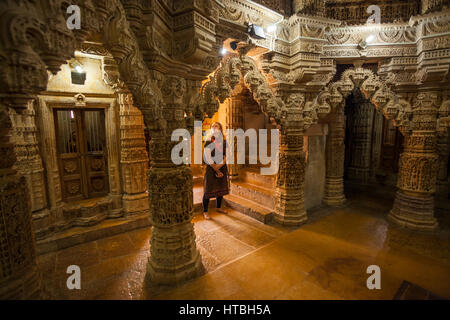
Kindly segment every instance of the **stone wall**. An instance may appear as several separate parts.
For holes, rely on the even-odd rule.
[[[326,148],[326,136],[328,132],[328,124],[318,124],[309,128],[305,134],[304,148],[306,155],[305,189],[305,208],[308,209],[321,206],[324,194],[326,171],[326,158],[325,154]]]

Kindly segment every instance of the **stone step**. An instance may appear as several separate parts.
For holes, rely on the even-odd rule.
[[[274,197],[273,199],[274,188],[265,188],[260,186],[245,182],[241,181],[237,181],[232,183],[231,182],[230,193],[252,201],[260,205],[271,209],[275,209]]]
[[[265,224],[267,224],[271,222],[273,218],[274,213],[272,209],[262,206],[252,201],[236,195],[230,194],[224,197],[224,201],[225,205],[233,209],[234,210],[246,215],[259,221]]]
[[[249,169],[245,169],[240,172],[240,178],[245,182],[256,185],[261,185],[268,188],[272,188],[275,186],[276,176],[274,175],[264,175],[260,174],[260,169],[258,168],[247,168]]]
[[[203,175],[195,175],[194,174],[193,179],[194,186],[201,186],[203,185],[203,181],[204,179]]]

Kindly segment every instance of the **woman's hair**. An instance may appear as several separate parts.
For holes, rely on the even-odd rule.
[[[223,127],[221,123],[219,122],[213,122],[210,127],[210,129],[213,129],[211,128],[215,125],[218,125],[222,134],[222,139],[225,140],[225,136],[223,132]],[[208,133],[206,141],[211,141],[212,137],[213,137],[212,132],[213,134],[212,130],[210,130]]]
[[[223,127],[221,123],[219,122],[213,122],[211,125],[211,129],[214,125],[218,125],[220,128],[220,130],[223,136]]]

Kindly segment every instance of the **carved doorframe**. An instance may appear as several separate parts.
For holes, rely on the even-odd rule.
[[[108,195],[102,198],[109,199],[107,214],[105,217],[99,217],[93,221],[103,220],[105,218],[111,218],[123,216],[122,201],[122,192],[120,174],[120,154],[119,137],[120,133],[119,122],[119,113],[117,99],[114,95],[99,97],[80,94],[73,96],[58,96],[52,95],[39,95],[39,105],[37,117],[37,121],[41,129],[40,133],[42,156],[46,172],[45,176],[48,186],[49,201],[53,224],[56,232],[77,225],[88,225],[92,223],[92,220],[86,221],[82,220],[66,221],[63,214],[63,209],[69,206],[62,199],[62,194],[59,169],[59,164],[57,158],[57,151],[54,113],[54,109],[60,107],[66,107],[76,109],[103,108],[105,113],[105,127],[108,168],[108,178],[110,189]]]

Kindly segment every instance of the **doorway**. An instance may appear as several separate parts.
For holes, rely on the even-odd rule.
[[[103,109],[54,109],[55,127],[57,146],[57,155],[59,166],[61,181],[62,194],[63,200],[68,202],[104,196],[108,194],[109,190],[107,164],[106,140],[105,127],[105,115]]]

